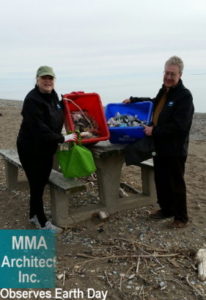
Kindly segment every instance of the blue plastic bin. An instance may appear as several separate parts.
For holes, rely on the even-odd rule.
[[[106,119],[109,120],[110,118],[115,116],[118,111],[120,114],[137,115],[140,120],[145,122],[148,125],[151,120],[153,108],[153,103],[149,101],[145,101],[143,102],[131,103],[127,104],[121,103],[112,103],[107,105],[105,109],[105,111]],[[141,138],[145,136],[144,132],[144,128],[141,126],[137,126],[133,127],[109,127],[110,133],[110,139],[111,143],[117,143],[121,144],[126,143],[130,143],[135,142],[136,139]]]

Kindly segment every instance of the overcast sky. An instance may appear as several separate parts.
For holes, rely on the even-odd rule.
[[[56,84],[56,90],[59,95],[75,91],[95,92],[99,94],[104,105],[108,103],[119,102],[130,96],[144,96],[155,97],[162,83],[164,62],[172,55],[177,55],[183,58],[185,65],[183,76],[183,82],[193,93],[196,111],[206,112],[205,86],[206,80],[206,0],[175,0],[171,1],[161,0],[25,0],[0,0],[0,98],[23,100],[28,91],[32,89],[35,83],[35,76],[37,68],[42,65],[49,65],[53,67],[57,77]]]

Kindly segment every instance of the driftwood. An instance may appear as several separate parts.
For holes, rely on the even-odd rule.
[[[198,279],[202,281],[205,281],[206,279],[206,249],[199,249],[197,252],[196,256],[196,260],[198,264]]]

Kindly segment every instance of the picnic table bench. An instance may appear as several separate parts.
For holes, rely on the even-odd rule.
[[[85,188],[85,184],[75,178],[76,179],[68,179],[63,177],[63,174],[53,169],[52,170],[49,179],[50,192],[51,198],[51,212],[54,223],[60,226],[65,227],[68,223],[68,206],[70,193],[77,191],[84,190]],[[0,149],[0,155],[3,157],[5,165],[6,184],[8,189],[12,190],[17,188],[18,176],[18,172],[19,168],[22,168],[21,162],[20,162],[17,151],[14,149]]]
[[[52,170],[49,180],[51,199],[51,209],[52,219],[55,224],[59,226],[66,227],[73,223],[88,219],[94,212],[104,211],[108,214],[116,212],[125,209],[154,203],[156,196],[153,177],[153,163],[151,159],[140,163],[139,166],[141,170],[142,192],[128,197],[119,198],[119,193],[121,172],[124,161],[124,153],[123,153],[125,145],[116,144],[112,144],[108,141],[103,141],[89,147],[93,154],[93,155],[97,169],[96,174],[100,200],[98,204],[81,208],[69,209],[69,200],[73,192],[85,189],[85,184],[78,179],[74,179],[64,178],[62,174],[56,170]],[[18,157],[17,151],[13,149],[0,149],[0,154],[3,158],[5,162],[5,166],[6,182],[8,189],[13,189],[17,187],[18,169],[22,167]]]

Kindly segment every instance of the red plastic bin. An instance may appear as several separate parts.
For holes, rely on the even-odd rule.
[[[85,138],[80,141],[83,143],[96,143],[100,141],[108,140],[110,137],[110,133],[108,128],[107,123],[102,104],[100,97],[97,93],[71,92],[73,93],[63,95],[63,98],[70,99],[76,103],[83,111],[87,111],[88,113],[94,120],[98,125],[98,136],[96,137],[89,138]],[[73,103],[66,100],[63,100],[65,112],[65,126],[67,131],[75,131],[75,127],[74,123],[72,119],[71,113],[75,111],[78,111],[78,109]]]

